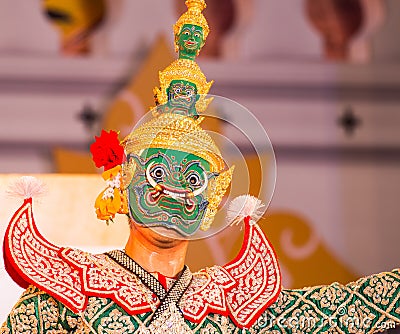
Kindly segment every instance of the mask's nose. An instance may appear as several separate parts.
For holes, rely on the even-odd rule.
[[[176,172],[172,172],[170,176],[170,181],[172,186],[177,189],[184,189],[186,184],[186,180],[182,173],[178,171],[174,171]]]

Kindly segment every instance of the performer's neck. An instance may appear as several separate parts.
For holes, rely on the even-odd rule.
[[[160,235],[151,229],[139,226],[136,223],[131,224],[130,236],[125,249],[126,253],[134,260],[149,272],[157,272],[169,277],[175,277],[181,272],[184,266],[188,242],[185,240],[177,240]]]

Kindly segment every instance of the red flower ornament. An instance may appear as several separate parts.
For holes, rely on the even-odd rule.
[[[124,148],[120,143],[117,132],[112,130],[109,132],[102,130],[100,137],[95,136],[95,142],[90,146],[90,150],[92,154],[94,162],[97,168],[104,167],[104,171],[108,170],[122,164],[125,158]]]

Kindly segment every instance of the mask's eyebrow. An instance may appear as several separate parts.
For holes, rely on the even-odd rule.
[[[186,172],[189,168],[196,166],[200,168],[201,170],[205,171],[205,169],[202,165],[200,161],[196,160],[190,160],[192,161],[188,161],[185,165],[182,166],[182,172]]]
[[[173,170],[172,169],[175,164],[173,160],[165,153],[161,152],[157,152],[146,158],[142,158],[143,162],[143,167],[144,167],[156,159],[158,159],[157,163],[163,163],[169,170]]]
[[[160,157],[165,160],[169,163],[170,162],[167,156],[164,154],[160,152],[157,152],[148,157],[143,157],[140,155],[133,153],[129,153],[127,156],[127,160],[129,163],[131,159],[132,159],[141,166],[144,167],[150,161],[156,158]]]
[[[181,34],[185,32],[186,31],[190,33],[193,31],[188,27],[185,27],[181,30]],[[193,26],[192,30],[194,28]]]

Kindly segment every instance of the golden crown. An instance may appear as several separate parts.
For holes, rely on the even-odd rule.
[[[210,31],[207,20],[201,12],[206,8],[206,4],[204,0],[186,0],[186,5],[188,9],[178,20],[174,26],[174,35],[178,36],[184,24],[189,24],[196,25],[202,27],[204,36],[204,40],[206,39]]]
[[[199,156],[210,163],[211,172],[220,172],[225,169],[225,164],[220,152],[214,141],[207,132],[200,127],[201,118],[196,120],[190,117],[171,113],[167,113],[154,118],[138,127],[127,136],[122,143],[127,154],[131,153],[138,154],[143,150],[149,148],[161,148],[178,150]]]

